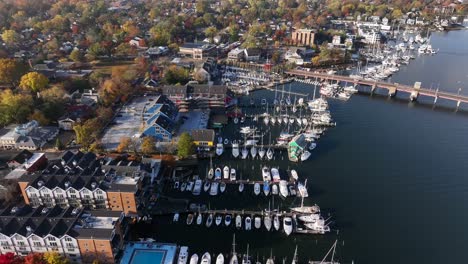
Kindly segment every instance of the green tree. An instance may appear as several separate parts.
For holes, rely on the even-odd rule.
[[[217,33],[217,31],[216,27],[212,26],[211,26],[207,28],[206,28],[204,32],[206,36],[210,39],[210,43],[213,43],[213,40]]]
[[[87,120],[85,123],[81,124],[75,124],[73,128],[75,132],[76,140],[77,144],[81,144],[82,148],[86,150],[88,150],[91,144],[94,140],[93,134],[96,132],[96,128],[91,120]]]
[[[182,133],[179,139],[178,144],[177,154],[179,158],[186,158],[195,153],[195,146],[192,138],[189,133],[183,132],[185,133]]]
[[[13,59],[0,59],[0,83],[10,84],[14,86],[16,86],[21,77],[25,72],[26,74],[27,69],[26,65],[17,61]]]
[[[99,56],[104,55],[106,51],[99,43],[95,43],[91,45],[90,45],[87,51],[87,52],[86,56],[89,61],[90,59],[90,61],[95,59]]]
[[[0,92],[0,125],[5,125],[9,124],[13,122],[18,123],[22,123],[26,121],[28,116],[32,113],[33,105],[33,100],[30,94],[15,94],[12,90],[8,89]]]
[[[62,150],[64,146],[63,145],[63,144],[60,139],[60,138],[57,137],[55,144],[55,149],[60,150]]]
[[[47,77],[40,73],[36,72],[29,72],[21,77],[20,83],[19,87],[25,90],[29,90],[33,92],[37,92],[41,91],[48,85],[49,81]]]
[[[19,39],[19,35],[16,31],[12,30],[5,30],[1,35],[2,38],[4,42],[8,45],[12,45],[17,43]]]
[[[189,78],[189,74],[187,70],[181,67],[179,67],[175,65],[170,65],[166,72],[165,71],[164,80],[169,84],[182,84],[182,85],[188,82]]]
[[[77,49],[75,49],[70,53],[69,57],[72,61],[77,62],[82,62],[84,58],[84,57],[81,51]]]
[[[143,138],[141,145],[141,152],[146,155],[149,155],[155,152],[156,152],[156,142],[154,138],[150,136],[147,136]]]

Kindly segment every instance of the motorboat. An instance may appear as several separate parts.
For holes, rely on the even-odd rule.
[[[197,254],[193,254],[190,259],[190,262],[188,263],[193,264],[198,264],[198,260],[199,258]]]
[[[193,181],[189,181],[186,186],[186,187],[185,191],[190,192],[192,191],[194,183]]]
[[[263,147],[263,146],[258,150],[258,154],[261,160],[262,159],[263,159],[266,153],[266,151]]]
[[[252,146],[250,150],[250,155],[251,153],[252,158],[255,158],[257,154],[257,149],[255,145],[253,146]]]
[[[276,119],[273,115],[271,118],[270,116],[270,121],[274,126],[276,122]]]
[[[218,226],[221,224],[222,220],[222,216],[221,215],[217,215],[215,219],[215,223],[217,227]]]
[[[224,148],[222,143],[218,143],[216,146],[216,153],[219,157],[220,156],[223,154]]]
[[[241,152],[241,157],[242,159],[246,159],[248,155],[248,151],[246,147],[244,145],[244,147]]]
[[[311,153],[310,152],[306,150],[306,151],[303,152],[300,157],[301,161],[306,161],[311,155]]]
[[[219,144],[222,144],[223,142],[223,138],[220,136],[219,135],[217,139]]]
[[[263,120],[265,125],[267,126],[268,125],[270,120],[268,116],[265,116]]]
[[[233,168],[231,168],[230,171],[230,180],[232,181],[236,181],[236,170]]]
[[[285,180],[281,180],[279,183],[279,192],[281,197],[284,198],[288,197],[288,191],[287,182]]]
[[[175,189],[179,189],[180,185],[179,187],[180,184],[179,181],[176,181],[174,184],[173,188]]]
[[[196,222],[197,225],[201,225],[203,220],[203,217],[201,213],[199,213],[197,217]]]
[[[285,116],[283,117],[283,121],[286,125],[287,124],[289,120],[287,116]]]
[[[215,169],[211,168],[210,169],[208,172],[207,178],[209,179],[213,179],[214,174],[214,170]]]
[[[289,191],[289,195],[292,196],[296,196],[297,193],[296,192],[295,186],[291,185],[288,186]]]
[[[270,186],[268,182],[266,180],[263,184],[263,191],[266,197],[267,196],[268,196],[270,192]]]
[[[273,195],[278,195],[279,192],[278,187],[276,184],[273,184],[272,187],[272,191],[271,191]]]
[[[177,259],[177,264],[186,264],[188,259],[188,247],[186,246],[182,246],[179,251],[178,260]]]
[[[296,170],[292,169],[291,172],[291,177],[295,180],[297,181],[298,179],[298,174]]]
[[[311,143],[310,144],[308,148],[310,151],[311,151],[316,148],[317,144],[313,142]]]
[[[224,192],[226,188],[226,183],[225,182],[221,182],[220,185],[220,192],[223,193],[224,193]]]
[[[306,206],[303,205],[304,197],[302,197],[301,200],[301,206],[299,207],[294,207],[290,208],[292,212],[294,212],[302,214],[315,214],[320,213],[320,208],[318,205]]]
[[[272,227],[272,220],[270,215],[268,214],[264,216],[264,225],[268,232],[269,231],[270,231]]]
[[[211,257],[209,253],[207,252],[205,253],[204,253],[201,260],[201,264],[211,264]]]
[[[192,224],[194,215],[192,214],[188,214],[187,216],[186,223],[187,225],[191,225]]]
[[[308,192],[306,186],[306,182],[303,184],[299,182],[298,181],[297,187],[298,191],[298,195],[301,197],[308,197]]]
[[[217,167],[215,171],[215,180],[217,180],[221,179],[222,173],[221,168]]]
[[[219,253],[216,259],[216,263],[214,264],[224,264],[224,256],[221,252],[220,255]]]
[[[213,214],[209,214],[209,215],[206,221],[206,227],[208,228],[212,225],[213,221]]]
[[[173,222],[178,222],[179,220],[179,216],[180,218],[179,213],[175,213],[173,217]]]
[[[211,185],[209,194],[212,196],[216,196],[218,193],[218,189],[219,183],[217,182],[212,182]]]
[[[244,188],[245,187],[243,182],[240,183],[238,188],[239,192],[243,192]]]
[[[271,177],[270,170],[268,167],[264,166],[262,169],[262,173],[263,181],[271,181]]]
[[[288,236],[292,233],[293,225],[292,218],[290,217],[284,217],[283,220],[283,228],[287,236]]]
[[[207,192],[209,191],[211,185],[210,181],[205,181],[203,188],[204,191]]]
[[[228,179],[229,179],[230,170],[228,166],[224,166],[223,171],[223,179],[227,180]]]
[[[187,184],[186,182],[183,182],[180,187],[180,189],[182,192],[186,190]]]
[[[254,218],[254,225],[256,229],[257,229],[261,228],[261,224],[262,220],[261,222],[261,217],[257,216]]]
[[[271,148],[267,148],[269,149],[267,150],[266,155],[268,160],[272,160],[273,158],[274,153],[273,152]]]
[[[254,193],[255,195],[259,195],[260,193],[260,185],[258,182],[254,184]]]
[[[281,225],[280,219],[278,214],[277,213],[274,217],[273,221],[273,225],[276,231],[278,231],[280,229]]]
[[[242,217],[239,215],[237,215],[235,221],[236,227],[237,229],[241,229],[242,227]]]
[[[301,221],[307,223],[314,223],[323,218],[319,215],[321,214],[308,214],[306,215],[299,215],[298,218]]]
[[[225,216],[224,223],[226,226],[230,226],[232,220],[232,216],[229,214],[228,214]]]
[[[358,90],[354,87],[356,86],[346,86],[348,87],[344,87],[343,89],[345,92],[353,94],[358,92]]]
[[[240,154],[239,149],[239,143],[232,143],[232,154],[234,158],[237,158],[239,155]]]
[[[250,216],[246,216],[245,219],[245,230],[251,230],[252,225],[252,221]]]
[[[200,195],[202,187],[202,180],[198,179],[197,181],[196,179],[192,192],[192,194],[196,196]]]
[[[223,144],[224,142],[224,146],[225,145],[229,144],[229,139],[225,138]]]
[[[309,229],[319,234],[324,234],[331,231],[329,226],[325,224],[325,220],[323,219],[318,219],[318,220],[312,223],[305,223],[304,226]]]
[[[276,168],[272,168],[271,171],[271,175],[274,183],[275,182],[279,182],[281,180],[280,177],[279,170]]]

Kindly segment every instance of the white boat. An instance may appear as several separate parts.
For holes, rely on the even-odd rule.
[[[272,168],[271,171],[271,175],[274,183],[275,182],[279,182],[281,180],[280,177],[279,170],[276,168]]]
[[[351,95],[349,93],[345,92],[339,92],[337,96],[338,96],[339,99],[346,100],[350,99]]]
[[[266,153],[266,151],[263,147],[263,146],[258,150],[258,154],[261,160],[262,159],[263,159]]]
[[[177,181],[175,182],[173,187],[175,188],[173,189],[179,189],[180,185],[179,187],[180,184],[179,181]]]
[[[250,150],[250,155],[251,153],[252,158],[255,158],[257,154],[257,149],[255,145],[253,146],[252,146]]]
[[[234,124],[238,124],[239,122],[239,120],[236,116],[233,120]]]
[[[249,244],[247,244],[247,253],[243,255],[242,260],[242,264],[251,264],[251,262],[249,256]]]
[[[214,264],[224,264],[224,256],[221,252],[217,257],[216,259],[216,263]]]
[[[299,207],[293,207],[292,206],[291,211],[298,213],[305,214],[315,214],[320,213],[320,207],[317,205],[307,206],[303,206],[304,197],[302,197],[301,200],[301,206]]]
[[[288,191],[287,182],[285,180],[281,180],[279,183],[279,186],[280,196],[284,198],[288,197]]]
[[[179,220],[179,213],[175,213],[173,217],[173,222],[178,222]]]
[[[188,259],[188,247],[184,246],[182,246],[179,251],[178,259],[177,264],[186,264]]]
[[[267,214],[266,216],[265,214],[264,221],[264,225],[268,232],[269,230],[270,232],[272,225],[272,220],[269,214]]]
[[[308,123],[308,122],[307,118],[302,118],[302,123],[305,127]]]
[[[263,184],[263,191],[265,196],[268,196],[270,192],[270,186],[268,181],[265,181]]]
[[[272,150],[270,149],[272,148],[268,148],[267,152],[266,153],[267,158],[268,160],[272,160],[273,158],[273,154],[274,154]]]
[[[207,217],[206,224],[205,222],[207,228],[208,228],[212,225],[213,221],[213,214],[209,214],[208,219]]]
[[[274,126],[276,122],[276,118],[275,117],[271,117],[270,120],[270,121]]]
[[[298,174],[296,170],[292,169],[291,171],[291,175],[293,179],[297,181],[298,179]]]
[[[271,181],[271,177],[270,170],[268,167],[264,166],[262,169],[262,173],[263,181]]]
[[[218,143],[216,146],[216,154],[219,156],[223,154],[224,148],[222,143]]]
[[[225,182],[221,182],[220,185],[220,192],[223,193],[224,193],[224,192],[226,188],[226,183]]]
[[[218,193],[218,189],[219,183],[217,182],[212,182],[211,185],[209,194],[212,196],[216,196]]]
[[[278,231],[280,229],[281,225],[281,224],[280,220],[279,215],[276,214],[274,217],[273,221],[273,225],[276,231]]]
[[[231,259],[230,258],[229,264],[238,264],[238,259],[237,254],[235,248],[235,233],[233,236],[233,242],[232,247],[233,247]]]
[[[287,124],[289,120],[287,116],[285,116],[283,117],[283,121],[286,125]]]
[[[259,195],[260,193],[260,184],[259,183],[255,183],[254,186],[254,193],[255,195]]]
[[[283,228],[287,236],[289,236],[292,232],[293,227],[292,218],[290,217],[284,217],[283,220]]]
[[[186,191],[191,192],[193,188],[194,183],[193,181],[189,181],[186,186],[185,192]]]
[[[244,147],[241,152],[241,157],[242,159],[246,159],[248,155],[248,151],[246,147],[244,145]]]
[[[242,227],[242,217],[239,215],[237,215],[235,221],[236,227],[237,229],[241,229]]]
[[[210,169],[208,172],[207,178],[209,179],[213,179],[214,174],[214,170],[215,169],[211,168]]]
[[[223,171],[223,179],[227,179],[225,180],[229,179],[229,176],[230,170],[228,166],[224,166]]]
[[[348,86],[343,89],[343,90],[348,93],[356,93],[359,91],[354,87],[356,86]]]
[[[261,217],[257,216],[254,218],[254,225],[256,229],[257,229],[261,228],[261,224],[262,220],[261,222]]]
[[[233,168],[231,168],[230,173],[230,180],[232,181],[236,181],[236,170]]]
[[[182,192],[186,190],[187,184],[186,182],[183,182],[180,187],[180,189]]]
[[[319,234],[324,234],[328,232],[330,232],[330,227],[325,224],[325,220],[323,219],[318,219],[318,220],[312,223],[305,223],[304,226],[309,229]]]
[[[210,181],[205,181],[203,188],[205,192],[208,192],[210,188],[211,184]]]
[[[197,254],[193,254],[190,259],[190,264],[198,264],[198,260],[199,258]]]
[[[217,167],[215,171],[215,179],[217,180],[221,179],[222,173],[221,168]]]
[[[201,264],[211,264],[211,257],[209,253],[207,252],[205,253],[204,253],[201,260]]]
[[[192,214],[188,214],[187,217],[186,223],[187,225],[191,225],[192,224],[194,215]]]
[[[323,218],[319,215],[321,214],[308,214],[306,215],[299,215],[298,218],[301,221],[307,223],[314,223]]]
[[[228,214],[225,216],[224,223],[226,226],[230,226],[232,220],[232,216],[229,214]]]
[[[308,148],[310,151],[311,151],[317,147],[317,144],[313,142],[311,143],[310,144]]]
[[[263,120],[265,125],[267,126],[268,125],[270,120],[268,116],[265,116]]]
[[[239,155],[240,154],[239,149],[239,144],[237,143],[232,143],[232,154],[234,158],[237,158]]]
[[[252,221],[250,216],[246,216],[245,219],[245,230],[249,231],[250,229],[251,231]]]
[[[296,122],[299,126],[302,125],[302,119],[299,117],[297,117],[296,120]]]
[[[298,191],[298,195],[301,197],[308,197],[308,193],[306,185],[307,181],[307,180],[306,178],[306,182],[303,184],[299,182],[298,183],[297,187]]]
[[[197,217],[196,222],[197,225],[201,225],[203,220],[203,217],[201,213],[199,213]]]
[[[306,151],[303,152],[300,157],[301,161],[306,161],[311,155],[311,153],[310,152],[306,150]]]
[[[238,188],[239,192],[243,192],[244,188],[245,187],[243,182],[240,183]]]
[[[217,227],[218,226],[221,224],[222,220],[222,216],[221,215],[217,215],[215,219],[215,223]]]
[[[273,184],[272,187],[272,191],[271,191],[273,195],[278,195],[279,192],[278,187],[276,184]]]
[[[202,187],[202,180],[198,179],[197,181],[196,179],[192,192],[192,194],[196,196],[200,195]]]

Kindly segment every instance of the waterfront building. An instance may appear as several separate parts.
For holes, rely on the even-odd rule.
[[[186,43],[179,47],[179,53],[181,56],[190,57],[197,60],[202,60],[208,57],[211,57],[216,55],[216,45],[210,44],[208,44],[203,42],[201,43]]]
[[[243,59],[245,54],[244,49],[238,48],[232,49],[234,50],[229,51],[228,56],[228,60],[235,61],[241,61]]]
[[[207,147],[209,148],[214,147],[215,135],[215,131],[212,129],[197,129],[191,131],[191,135],[193,140],[196,147]]]
[[[296,29],[292,32],[291,37],[291,44],[301,46],[306,46],[310,47],[314,44],[315,34],[314,30],[310,29]]]
[[[59,132],[58,127],[41,127],[37,121],[33,120],[27,123],[19,125],[13,126],[8,127],[6,133],[0,136],[0,149],[20,149],[35,150],[41,148],[48,142],[56,138]]]

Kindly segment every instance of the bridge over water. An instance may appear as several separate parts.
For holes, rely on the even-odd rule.
[[[409,94],[409,99],[413,101],[417,100],[418,96],[422,95],[434,98],[434,104],[436,103],[438,98],[441,98],[456,102],[457,109],[461,103],[468,103],[468,96],[455,93],[447,92],[419,87],[419,85],[411,86],[402,84],[364,79],[359,79],[340,75],[314,72],[299,70],[291,70],[286,72],[287,75],[308,78],[315,78],[321,80],[336,81],[347,82],[355,85],[370,86],[372,94],[376,88],[380,88],[388,90],[388,96],[394,97],[399,92],[405,92]]]

